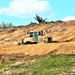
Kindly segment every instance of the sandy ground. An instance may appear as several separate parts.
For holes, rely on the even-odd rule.
[[[75,42],[64,42],[60,43],[46,43],[48,44],[44,43],[33,44],[31,45],[32,44],[26,45],[15,45],[11,44],[13,45],[7,44],[6,43],[6,47],[4,44],[4,46],[0,48],[0,53],[3,54],[3,53],[6,54],[21,53],[24,53],[26,55],[31,55],[29,56],[36,55],[42,55],[46,54],[50,52],[54,52],[56,54],[75,54]]]
[[[33,24],[25,27],[21,27],[14,29],[10,29],[4,30],[0,32],[0,53],[10,54],[15,53],[24,53],[26,55],[30,54],[31,55],[41,55],[51,52],[55,51],[54,52],[54,53],[59,54],[61,53],[66,54],[75,54],[75,21],[68,21],[70,22],[65,22],[59,23],[61,22],[50,23],[44,24],[46,23],[42,23],[38,25],[37,23],[37,25]],[[16,41],[20,38],[21,38],[26,35],[26,31],[27,31],[29,30],[37,30],[35,31],[40,30],[51,30],[50,36],[52,37],[52,40],[59,41],[61,42],[59,43],[50,43],[44,44],[46,43],[41,43],[29,45],[15,45],[12,43]],[[64,41],[68,41],[69,42],[64,42]],[[4,41],[7,40],[9,41]]]

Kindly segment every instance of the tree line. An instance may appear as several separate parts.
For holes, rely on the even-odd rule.
[[[12,22],[8,23],[2,22],[0,25],[0,28],[11,28],[15,26],[11,23]]]
[[[40,23],[42,22],[46,22],[47,18],[43,19],[43,18],[36,14],[37,15],[33,18],[36,20]],[[60,20],[56,20],[58,21],[53,22],[55,21],[50,21],[50,23],[54,23],[58,22],[59,23],[64,22]]]
[[[15,26],[11,23],[12,22],[8,23],[2,22],[2,24],[0,24],[0,28],[8,28],[17,27]],[[44,23],[46,23],[47,18],[43,19],[43,18],[36,14],[37,15],[33,18],[37,21],[38,21],[38,23],[46,22]],[[52,21],[49,23],[54,23],[59,22],[60,23],[64,21],[59,20],[58,21],[54,21],[56,22]],[[34,24],[32,21],[30,24]],[[36,24],[36,23],[35,22],[35,24]]]

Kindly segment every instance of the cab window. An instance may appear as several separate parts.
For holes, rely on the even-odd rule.
[[[30,37],[33,37],[33,32],[30,32]]]

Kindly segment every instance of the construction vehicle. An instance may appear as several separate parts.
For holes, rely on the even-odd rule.
[[[22,37],[22,38],[18,40],[18,43],[19,45],[24,44],[35,44],[40,42],[49,43],[52,41],[52,37],[48,36],[46,32],[45,34],[45,32],[41,30],[42,31],[29,31],[27,32],[25,37]]]

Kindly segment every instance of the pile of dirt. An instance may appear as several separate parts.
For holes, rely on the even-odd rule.
[[[70,21],[66,22],[57,22],[49,23],[51,22],[47,23],[33,24],[27,26],[19,27],[15,28],[17,29],[7,29],[1,30],[0,35],[0,54],[3,54],[5,54],[4,56],[5,58],[5,55],[7,55],[7,58],[9,58],[11,60],[9,57],[10,55],[11,58],[11,56],[14,58],[13,61],[14,59],[15,61],[15,57],[16,56],[11,54],[23,53],[25,56],[24,57],[28,55],[30,56],[34,56],[36,55],[40,56],[48,53],[63,54],[75,54],[75,21]],[[58,41],[59,43],[54,42],[50,43],[42,43],[27,45],[20,45],[20,46],[16,44],[15,46],[14,42],[16,43],[17,40],[22,37],[26,36],[26,32],[28,31],[32,31],[32,30],[36,31],[41,30],[51,30],[51,32],[49,33],[52,38],[53,41]],[[16,58],[17,61],[19,59],[17,58]],[[3,55],[2,55],[2,59],[3,57]],[[8,54],[9,54],[9,55],[8,57]],[[21,59],[23,59],[22,57]],[[1,55],[0,56],[1,58]]]
[[[27,31],[32,31],[32,30],[36,31],[41,30],[51,30],[50,36],[52,36],[53,40],[60,41],[64,41],[68,40],[71,41],[75,41],[74,38],[75,38],[74,34],[75,36],[75,21],[59,22],[57,21],[58,22],[49,23],[51,22],[47,23],[33,24],[31,24],[27,26],[20,27],[9,29],[3,29],[0,33],[1,37],[0,35],[0,41],[2,41],[8,39],[10,41],[16,41],[17,39],[22,37],[25,36]]]

